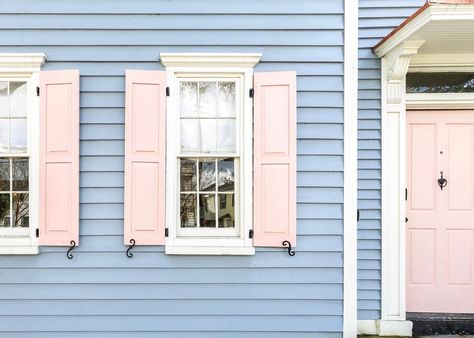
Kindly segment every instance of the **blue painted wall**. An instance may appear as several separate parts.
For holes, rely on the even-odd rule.
[[[135,0],[74,1],[70,0],[0,0],[0,52],[44,52],[48,55],[44,70],[78,68],[81,73],[80,245],[72,261],[65,258],[66,248],[42,247],[38,256],[0,256],[0,337],[194,337],[234,337],[341,338],[343,276],[342,253],[343,145],[343,0],[230,0],[226,1],[208,0]],[[160,52],[198,52],[260,52],[264,55],[256,71],[296,70],[298,74],[298,244],[296,256],[290,257],[281,249],[260,249],[253,257],[227,257],[165,256],[162,247],[136,248],[133,259],[126,259],[123,235],[124,73],[125,69],[164,69],[157,61]]]
[[[381,80],[379,59],[372,53],[371,48],[420,7],[424,4],[425,0],[359,0],[359,117],[358,127],[359,131],[358,150],[358,205],[361,211],[361,219],[358,226],[358,319],[362,320],[373,319],[380,319],[381,297],[381,154],[381,123],[380,118],[381,114],[380,87]]]

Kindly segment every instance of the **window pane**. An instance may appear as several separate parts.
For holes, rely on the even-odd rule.
[[[29,208],[28,193],[13,193],[13,201],[12,205],[13,211],[13,227],[29,227]]]
[[[218,122],[218,152],[235,152],[235,119],[220,119]]]
[[[27,158],[19,158],[17,159],[12,159],[13,182],[12,187],[12,191],[28,191],[29,183],[29,162]]]
[[[221,117],[234,117],[236,108],[235,83],[233,82],[219,82],[218,89],[218,115]]]
[[[181,150],[184,152],[197,152],[197,119],[181,119]]]
[[[407,93],[457,93],[474,92],[474,73],[408,73],[406,80]]]
[[[26,82],[10,82],[10,116],[15,117],[26,117],[27,109],[27,89]]]
[[[196,183],[197,179],[196,166],[196,160],[182,159],[180,161],[180,176],[181,186],[180,191],[196,191]]]
[[[0,81],[0,117],[5,117],[9,116],[9,112],[8,95],[8,82],[6,82],[2,81],[1,83]]]
[[[0,118],[0,153],[8,153],[9,151],[8,147],[9,133],[9,120],[7,119]]]
[[[234,216],[235,212],[234,207],[232,201],[234,194],[219,194],[220,203],[219,204],[219,211],[218,216],[219,228],[231,228],[235,227],[235,221]]]
[[[0,191],[9,191],[10,189],[10,160],[8,159],[0,159]]]
[[[200,191],[216,191],[216,180],[215,159],[203,159],[199,161],[199,181]]]
[[[218,160],[218,191],[234,191],[234,158],[226,158],[228,159]]]
[[[180,213],[181,227],[197,227],[196,204],[196,194],[181,194],[180,201]]]
[[[200,152],[216,152],[216,145],[217,123],[217,119],[201,119],[200,122]]]
[[[180,117],[197,117],[197,82],[181,82],[180,87]]]
[[[22,119],[10,119],[10,153],[17,153],[26,152],[27,140],[27,126],[26,119],[20,118]]]
[[[216,97],[217,95],[217,86],[216,82],[199,82],[199,117],[216,117],[217,107]]]
[[[0,227],[9,227],[10,225],[10,194],[0,194]]]
[[[199,194],[200,222],[200,227],[216,227],[216,221],[215,216],[216,218],[215,205],[215,194]]]

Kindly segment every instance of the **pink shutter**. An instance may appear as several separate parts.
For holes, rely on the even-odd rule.
[[[63,71],[50,71],[40,72],[40,229],[39,244],[46,245],[69,246],[72,240],[79,244],[79,70],[65,70]]]
[[[296,72],[276,72],[274,73],[255,73],[254,78],[254,188],[254,246],[281,247],[283,241],[288,240],[295,247],[296,243]]]
[[[165,238],[165,158],[166,86],[166,72],[156,71],[126,70],[125,136],[125,187],[124,244],[129,245],[131,238],[135,240],[137,245],[163,245]]]

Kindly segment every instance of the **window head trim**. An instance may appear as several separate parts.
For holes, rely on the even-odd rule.
[[[160,60],[164,67],[183,67],[187,68],[194,67],[211,67],[213,68],[218,67],[241,68],[253,68],[259,62],[262,55],[261,53],[160,53]]]

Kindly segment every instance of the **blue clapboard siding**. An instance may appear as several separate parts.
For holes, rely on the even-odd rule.
[[[64,247],[42,247],[38,256],[0,256],[0,337],[88,337],[255,338],[342,338],[343,243],[342,235],[343,166],[343,0],[258,0],[135,0],[50,0],[34,1],[0,0],[0,52],[43,52],[47,54],[46,70],[78,68],[81,72],[80,247],[74,250],[74,260],[66,259]],[[124,74],[126,69],[163,70],[158,61],[159,52],[262,52],[263,58],[256,71],[276,71],[295,70],[298,74],[298,189],[297,193],[298,243],[296,256],[290,257],[284,250],[276,248],[258,249],[257,255],[249,257],[167,256],[159,246],[135,247],[133,260],[126,258],[123,236]]]
[[[380,116],[381,112],[380,89],[381,85],[380,64],[379,59],[372,53],[371,48],[421,6],[425,0],[359,0],[359,75],[358,158],[358,206],[361,211],[361,217],[358,227],[358,319],[362,320],[373,319],[380,319],[381,280],[381,123]]]

